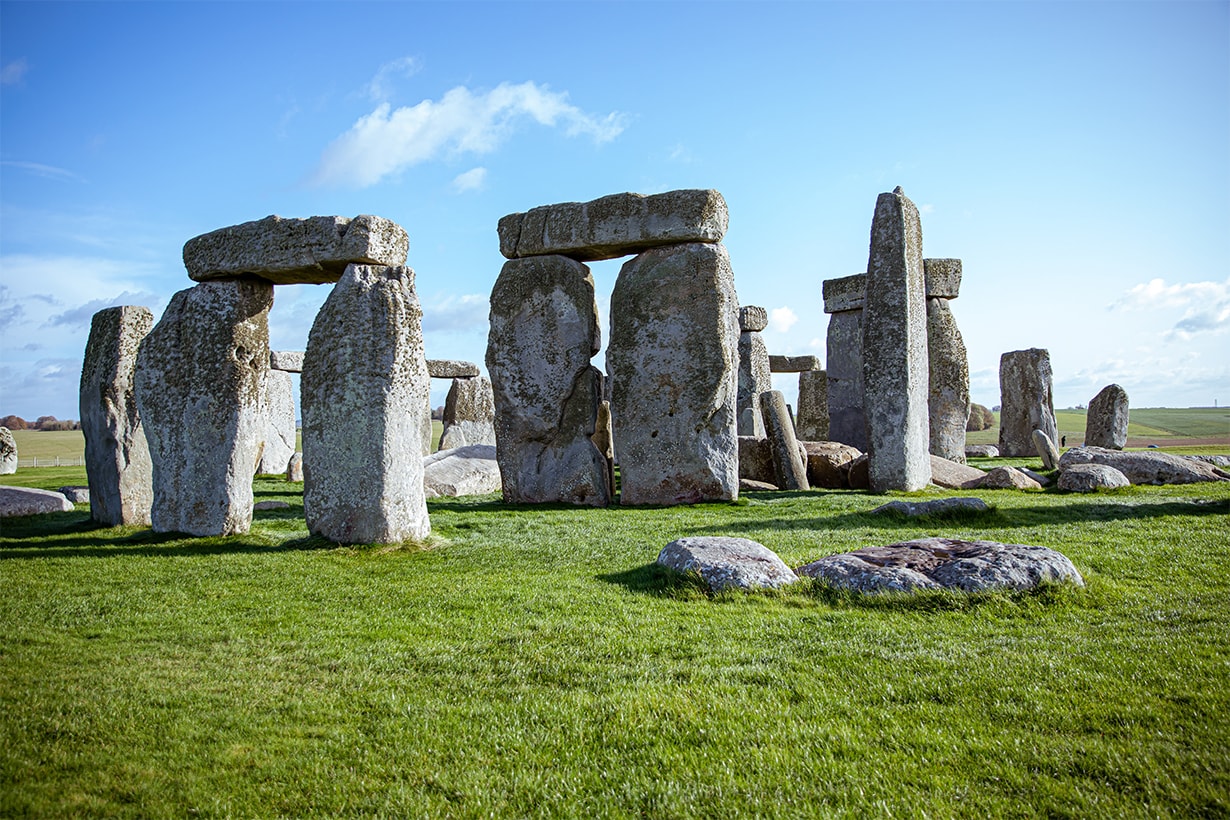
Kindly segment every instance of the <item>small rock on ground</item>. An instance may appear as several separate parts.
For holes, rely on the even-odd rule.
[[[659,565],[681,572],[697,572],[710,589],[715,592],[730,589],[777,588],[797,581],[797,576],[776,554],[762,545],[749,539],[719,536],[699,536],[678,539],[664,546],[657,560]]]

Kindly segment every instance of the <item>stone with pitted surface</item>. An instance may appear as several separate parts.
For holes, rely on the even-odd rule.
[[[1230,480],[1230,474],[1211,464],[1163,452],[1149,451],[1123,451],[1094,447],[1079,447],[1070,449],[1060,458],[1058,468],[1062,474],[1074,465],[1088,463],[1108,465],[1121,472],[1133,484],[1182,484]]]
[[[396,266],[405,264],[409,246],[406,231],[395,222],[378,216],[362,215],[352,218],[337,216],[317,216],[301,219],[272,216],[220,229],[192,238],[184,245],[183,258],[191,280],[205,281],[251,275],[275,284],[336,283],[350,264]]]
[[[1129,486],[1131,483],[1123,473],[1112,467],[1100,464],[1086,463],[1088,464],[1072,464],[1059,475],[1058,487],[1062,490],[1076,492],[1095,492],[1102,489],[1111,489]]]
[[[90,490],[89,486],[70,485],[61,487],[57,490],[62,494],[71,502],[75,504],[91,504]]]
[[[438,449],[444,450],[471,445],[496,445],[494,419],[495,415],[493,391],[490,381],[486,377],[479,376],[471,378],[454,378],[446,398],[442,422],[442,432]]]
[[[862,309],[837,312],[830,317],[827,334],[827,395],[829,428],[828,439],[844,443],[863,451],[867,449],[867,432],[864,399]]]
[[[774,484],[775,478],[771,449],[767,438],[741,435],[738,438],[738,462],[740,479],[746,479],[769,484]]]
[[[770,358],[763,337],[759,331],[743,329],[739,335],[738,350],[739,360],[737,406],[739,435],[763,437],[765,432],[759,397],[768,390],[772,389],[772,375],[769,362]],[[745,307],[739,311],[743,314],[749,309]]]
[[[303,482],[304,478],[303,467],[303,457],[301,452],[294,452],[288,462],[286,470],[286,480],[289,482]]]
[[[1000,466],[988,471],[985,477],[979,482],[965,488],[972,489],[1026,489],[1031,490],[1042,489],[1042,484],[1038,481],[1021,470],[1013,467]]]
[[[264,444],[257,472],[263,474],[281,474],[286,470],[290,458],[296,450],[297,442],[296,410],[290,373],[271,369],[265,375],[265,397],[263,405],[265,414]]]
[[[303,422],[304,514],[309,531],[339,543],[397,543],[424,539],[431,529],[424,493],[421,449],[423,412],[430,390],[421,327],[422,313],[415,289],[415,272],[407,267],[351,265],[319,310],[309,335],[301,384]]]
[[[839,442],[827,441],[804,441],[799,442],[806,454],[807,462],[807,474],[809,483],[812,488],[837,489],[849,487],[848,474],[849,464],[863,454],[856,448]]]
[[[15,439],[8,428],[0,426],[0,475],[15,474],[18,468],[18,451]]]
[[[798,373],[821,370],[822,366],[820,358],[813,355],[788,356],[782,355],[770,355],[769,360],[771,373]]]
[[[941,487],[952,489],[971,488],[979,485],[987,473],[979,469],[962,463],[953,462],[935,455],[930,457],[932,475],[931,483]]]
[[[962,275],[962,260],[953,258],[926,258],[924,262],[925,289],[927,298],[953,299],[958,298]]]
[[[726,232],[729,217],[726,202],[717,190],[675,190],[648,196],[632,193],[615,194],[587,202],[571,202],[537,207],[527,212],[510,214],[498,220],[500,252],[508,259],[557,254],[579,261],[593,261],[640,253],[655,247],[688,243],[719,243]]]
[[[1127,392],[1119,384],[1111,384],[1104,388],[1088,404],[1084,445],[1120,450],[1126,445],[1129,420],[1129,402]]]
[[[1048,350],[1032,348],[1002,354],[1000,364],[1001,410],[998,449],[1003,457],[1030,457],[1036,454],[1032,436],[1033,430],[1041,430],[1053,442],[1059,439],[1053,407],[1052,371]]]
[[[807,473],[807,453],[799,445],[783,394],[779,391],[771,390],[761,394],[761,409],[764,419],[774,474],[774,484],[785,490],[810,490]]]
[[[428,372],[431,378],[444,379],[467,378],[479,377],[480,373],[479,367],[474,363],[458,360],[427,359]]]
[[[496,493],[501,491],[501,481],[495,446],[488,444],[474,444],[439,451],[423,460],[424,490],[427,498],[450,497]]]
[[[970,409],[968,355],[962,336],[946,299],[928,298],[926,310],[927,315],[929,444],[930,454],[955,462],[964,462],[966,433]]]
[[[270,351],[270,369],[292,373],[302,373],[304,352],[300,351]]]
[[[799,373],[798,388],[798,396],[795,421],[795,427],[798,438],[805,441],[827,441],[829,436],[828,395],[828,379],[826,370],[813,370]]]
[[[868,548],[823,558],[799,568],[797,574],[820,579],[835,587],[869,593],[902,592],[920,589],[954,589],[972,593],[999,589],[1028,590],[1045,583],[1065,582],[1083,586],[1083,579],[1067,557],[1048,547],[933,537]]]
[[[273,303],[273,286],[267,282],[250,278],[232,281],[205,282],[175,294],[158,322],[140,344],[134,378],[134,392],[151,459],[153,492],[151,523],[155,532],[182,532],[198,536],[245,534],[250,528],[253,499],[252,484],[264,433],[264,381],[269,368],[268,313]]]
[[[757,542],[742,538],[719,536],[695,536],[678,539],[667,544],[660,552],[657,564],[682,573],[695,572],[713,592],[730,589],[778,588],[796,582],[798,577],[775,553]]]
[[[768,324],[768,312],[764,307],[748,305],[740,307],[739,319],[741,332],[759,332],[764,330]]]
[[[995,458],[999,456],[999,452],[997,447],[993,445],[967,445],[965,448],[965,454],[967,458],[974,457]]]
[[[866,285],[866,273],[860,273],[849,276],[822,281],[822,292],[824,304],[824,311],[831,314],[840,312],[863,309],[864,305]]]
[[[27,516],[59,512],[73,512],[74,504],[61,493],[36,488],[14,487],[0,485],[0,518]]]

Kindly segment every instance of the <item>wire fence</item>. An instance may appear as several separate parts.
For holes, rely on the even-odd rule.
[[[65,457],[63,456],[57,456],[53,457],[40,457],[18,458],[18,468],[78,466],[84,466],[84,456]]]

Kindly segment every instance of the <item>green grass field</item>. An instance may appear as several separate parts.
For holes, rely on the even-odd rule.
[[[984,517],[914,522],[869,515],[885,498],[852,491],[748,494],[737,503],[658,509],[509,507],[490,497],[430,501],[434,536],[424,547],[339,548],[305,531],[300,486],[260,478],[256,498],[286,500],[291,509],[257,514],[251,534],[193,540],[137,528],[95,529],[85,510],[0,524],[0,816],[547,816],[600,817],[1001,816],[1226,816],[1230,811],[1230,573],[1230,484],[1134,488],[1087,497],[1048,492],[974,491],[996,509]],[[698,533],[745,536],[767,545],[794,566],[826,554],[932,534],[1047,545],[1068,554],[1087,580],[1086,589],[1050,588],[1034,594],[940,595],[865,599],[805,583],[778,593],[711,595],[652,564],[668,540]],[[81,469],[26,470],[4,480],[44,486],[85,483]]]

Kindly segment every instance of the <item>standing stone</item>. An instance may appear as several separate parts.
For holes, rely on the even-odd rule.
[[[16,442],[10,430],[6,427],[0,427],[0,475],[16,474],[18,467],[18,452]]]
[[[783,394],[779,391],[771,390],[761,395],[762,414],[764,418],[774,473],[774,484],[784,490],[810,490],[805,452],[799,445]]]
[[[254,278],[203,283],[175,294],[162,317],[140,345],[135,376],[135,392],[140,419],[149,445],[154,493],[150,522],[156,532],[183,532],[198,536],[241,534],[250,529],[253,501],[252,484],[264,431],[263,384],[269,365],[268,314],[273,302],[273,285]]]
[[[86,472],[90,489],[91,519],[105,525],[149,525],[153,497],[152,468],[149,449],[139,416],[134,388],[134,378],[140,344],[153,327],[153,315],[147,307],[121,306],[104,309],[94,314],[85,353],[80,383],[80,416],[85,445]]]
[[[962,337],[948,304],[949,299],[927,298],[927,338],[929,365],[929,415],[930,453],[950,461],[964,464],[966,431],[970,409],[968,356]]]
[[[606,459],[592,441],[602,397],[602,373],[589,363],[601,346],[593,279],[587,266],[562,256],[542,256],[506,261],[492,291],[486,363],[494,394],[496,446],[505,503],[539,503],[562,502],[592,506],[608,506],[612,491]]]
[[[914,491],[925,488],[930,481],[927,328],[921,224],[916,206],[899,189],[878,196],[872,230],[863,315],[863,373],[867,419],[870,488],[877,492],[892,490]]]
[[[478,444],[495,445],[494,414],[494,397],[490,380],[481,376],[453,379],[444,407],[443,426],[439,450],[444,450]]]
[[[289,482],[303,482],[304,478],[303,467],[303,457],[301,452],[294,452],[288,462],[286,470],[286,480]]]
[[[759,306],[742,306],[739,311],[740,333],[738,346],[739,364],[737,405],[738,413],[738,435],[760,437],[766,435],[760,405],[760,395],[772,388],[771,383],[770,358],[761,332],[768,324],[767,310]]]
[[[265,376],[265,398],[264,405],[266,413],[264,432],[264,446],[256,472],[263,474],[279,474],[285,471],[290,458],[296,450],[296,422],[292,380],[289,372],[270,369]]]
[[[863,333],[862,324],[866,275],[858,274],[853,276],[823,281],[824,311],[830,314],[826,346],[829,440],[844,443],[864,451],[868,448],[863,379]]]
[[[304,513],[309,531],[339,543],[394,543],[425,538],[431,531],[423,486],[421,408],[430,390],[421,326],[422,314],[414,287],[414,272],[410,268],[352,265],[337,283],[319,311],[309,335],[301,383],[303,414]]]
[[[604,456],[608,471],[607,476],[608,484],[612,489],[616,486],[615,471],[616,458],[614,448],[612,420],[609,400],[603,400],[600,404],[594,433],[591,439],[595,446]]]
[[[1111,449],[1122,450],[1126,444],[1129,419],[1129,405],[1128,396],[1124,388],[1116,384],[1111,384],[1101,390],[1089,403],[1087,415],[1084,446],[1093,446]]]
[[[1058,470],[1060,455],[1054,441],[1041,430],[1034,430],[1031,435],[1032,441],[1036,452],[1042,461],[1045,470]]]
[[[804,441],[824,441],[829,439],[828,391],[828,379],[826,370],[816,370],[799,372],[798,405],[795,423],[795,431],[798,438]]]
[[[621,469],[621,505],[675,504],[734,499],[738,493],[739,477],[736,410],[738,379],[738,302],[727,252],[722,245],[693,243],[647,251],[623,264],[611,297],[612,333],[606,357],[612,380],[612,412]]]
[[[1001,355],[1000,370],[1001,404],[998,449],[1002,457],[1031,457],[1036,453],[1032,435],[1034,430],[1041,430],[1053,442],[1059,439],[1053,407],[1052,372],[1048,350],[1033,348],[1025,350],[1008,352]]]

